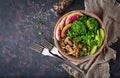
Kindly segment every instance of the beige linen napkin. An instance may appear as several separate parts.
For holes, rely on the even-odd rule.
[[[120,31],[120,4],[116,2],[113,0],[85,0],[85,10],[90,11],[98,15],[104,23],[106,25],[107,35],[107,41],[105,46],[101,53],[95,58],[85,62],[81,63],[73,63],[75,64],[85,72],[85,75],[83,76],[78,72],[73,69],[65,64],[62,65],[65,70],[71,75],[72,75],[76,78],[108,78],[110,77],[109,70],[109,62],[111,59],[115,59],[116,57],[116,52],[111,48],[108,46],[110,45],[116,41],[117,41],[118,37],[120,38],[120,33],[119,35]]]

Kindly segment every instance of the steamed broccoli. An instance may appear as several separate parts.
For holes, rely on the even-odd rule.
[[[97,31],[99,28],[99,23],[95,18],[84,16],[81,17],[77,20],[72,23],[70,30],[68,30],[67,36],[73,39],[73,43],[76,44],[80,42],[91,47],[97,45],[97,40],[95,38],[96,34],[97,36]]]
[[[85,27],[84,23],[81,23],[83,22],[76,20],[78,21],[73,22],[73,23],[70,30],[68,32],[67,36],[72,37],[76,37],[82,35],[84,35],[85,34],[87,30],[86,29],[86,25]]]
[[[78,20],[84,23],[85,24],[88,19],[88,17],[87,16],[83,16],[78,19]]]
[[[82,43],[87,45],[91,47],[97,44],[97,40],[95,40],[95,33],[89,32],[87,33],[86,34],[86,35],[81,36],[81,41]]]
[[[97,20],[94,18],[89,18],[86,23],[89,30],[95,31],[99,28],[99,24]]]

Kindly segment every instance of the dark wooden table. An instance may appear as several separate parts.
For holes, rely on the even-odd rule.
[[[29,49],[30,46],[35,42],[39,43],[41,39],[45,38],[51,42],[52,44],[53,42],[53,29],[56,22],[61,15],[57,16],[52,12],[51,13],[51,8],[53,4],[57,2],[59,0],[0,0],[0,77],[7,78],[52,78],[70,78],[71,76],[61,67],[61,63],[55,59],[51,57],[44,56]],[[120,53],[120,40],[117,41],[119,42],[117,42],[111,46],[111,47],[117,51],[117,57],[116,61],[111,61],[110,66],[110,68],[111,78],[120,78]],[[84,1],[82,0],[76,0],[71,6],[66,9],[65,13],[72,10],[80,9],[84,9]]]

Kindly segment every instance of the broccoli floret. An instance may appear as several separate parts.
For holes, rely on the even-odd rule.
[[[97,40],[95,40],[95,36],[96,34],[94,32],[90,31],[89,30],[86,34],[81,36],[81,39],[82,43],[87,45],[91,47],[97,44]]]
[[[67,34],[68,37],[75,38],[73,40],[74,44],[77,44],[80,40],[81,39],[76,37],[86,34],[87,30],[86,31],[86,27],[84,23],[78,20],[77,20],[73,22],[70,29]]]
[[[87,30],[86,29],[86,25],[85,27],[84,23],[81,23],[83,22],[76,20],[78,21],[73,22],[73,25],[72,23],[71,28],[68,32],[67,36],[72,37],[80,36],[81,35],[85,34]]]
[[[75,34],[76,32],[76,35],[82,35],[86,33],[86,26],[84,25],[85,24],[80,21],[77,21],[73,22],[73,23],[71,27],[71,29],[72,29]]]
[[[78,20],[84,23],[85,24],[88,18],[86,17],[88,16],[83,16],[78,19]]]
[[[74,44],[77,44],[78,42],[82,42],[82,43],[91,47],[97,44],[97,40],[95,40],[95,37],[97,29],[99,29],[99,22],[94,18],[90,17],[88,18],[87,16],[83,16],[81,17],[77,20],[72,23],[70,30],[68,30],[67,36],[72,38],[74,40],[72,40]]]
[[[88,39],[87,35],[85,35],[81,36],[81,39],[80,39],[82,43],[87,45],[88,43]]]
[[[89,30],[95,31],[99,28],[99,24],[97,20],[94,18],[89,18],[86,23]]]

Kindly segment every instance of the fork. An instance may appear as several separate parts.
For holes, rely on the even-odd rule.
[[[70,62],[66,59],[61,56],[58,52],[57,48],[55,47],[50,43],[46,40],[42,40],[41,43],[42,44],[34,43],[31,45],[30,49],[34,50],[34,51],[42,54],[46,56],[52,56],[57,57],[55,58],[62,62],[68,65],[77,71],[81,73],[82,76],[84,73],[84,71],[83,71],[72,63]],[[51,52],[56,52],[54,53]],[[43,46],[44,46],[44,47],[43,48]],[[50,51],[50,52],[49,53],[49,51]]]
[[[49,56],[54,56],[50,54],[48,50],[48,49],[45,48],[41,45],[37,43],[33,43],[30,47],[30,49],[34,51],[42,54],[46,56],[48,55]]]
[[[62,62],[68,65],[74,69],[79,72],[80,72],[83,76],[84,72],[83,70],[79,68],[68,60],[61,56],[58,51],[56,47],[46,40],[45,39],[41,40],[41,45],[49,50],[49,53],[55,57],[57,57],[55,58]],[[41,53],[44,54],[46,53]]]
[[[36,52],[41,53],[43,51],[44,47],[36,43],[33,43],[30,47],[30,49],[34,50]]]

